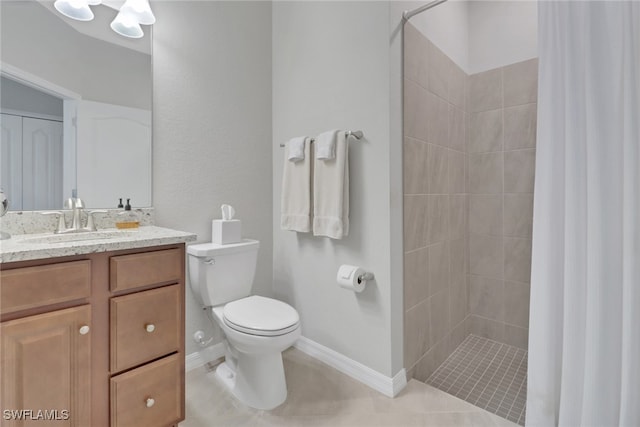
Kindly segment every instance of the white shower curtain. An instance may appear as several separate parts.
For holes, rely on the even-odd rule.
[[[530,321],[527,426],[640,426],[640,58],[640,1],[587,1],[539,1],[539,80],[538,137],[535,186]]]

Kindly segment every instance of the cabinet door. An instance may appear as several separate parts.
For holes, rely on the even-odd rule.
[[[5,322],[0,325],[1,349],[1,377],[2,426],[27,426],[48,425],[82,427],[89,426],[91,422],[90,395],[91,391],[90,356],[91,334],[89,330],[91,311],[88,305],[76,307]],[[20,416],[27,419],[22,421],[12,419]],[[42,421],[46,419],[59,420],[53,423]]]

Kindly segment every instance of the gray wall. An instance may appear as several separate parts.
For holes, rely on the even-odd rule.
[[[200,242],[211,241],[211,219],[220,217],[219,206],[224,203],[233,204],[242,223],[243,235],[261,241],[257,271],[253,291],[257,294],[270,296],[272,280],[272,193],[271,62],[271,4],[267,2],[208,2],[162,1],[153,4],[157,22],[154,26],[154,95],[153,198],[158,225],[194,232]],[[186,338],[187,354],[199,350],[190,337],[196,329],[202,329],[220,339],[220,334],[205,317],[188,288]]]
[[[529,300],[529,288],[531,268],[531,246],[537,107],[537,58],[472,75],[469,79],[469,172],[468,176],[469,202],[468,238],[469,242],[469,332],[526,349],[528,340]]]
[[[404,205],[404,252],[405,360],[409,375],[424,381],[466,337],[465,322],[467,315],[466,255],[466,210],[467,200],[465,180],[466,144],[466,114],[465,87],[467,76],[454,62],[409,23],[405,25],[404,48]]]
[[[393,271],[390,263],[392,244],[402,236],[392,235],[391,214],[392,206],[390,156],[391,146],[399,147],[399,140],[390,140],[390,18],[388,2],[274,2],[273,10],[273,172],[274,284],[276,296],[292,304],[300,313],[304,336],[388,376],[394,376],[402,367],[401,326],[402,322],[401,303],[401,271]],[[360,142],[350,141],[350,236],[338,241],[279,229],[283,150],[277,146],[294,136],[305,135],[313,136],[330,129],[362,130],[366,138]],[[360,295],[340,288],[336,283],[336,271],[341,264],[359,265],[375,273],[376,279]]]

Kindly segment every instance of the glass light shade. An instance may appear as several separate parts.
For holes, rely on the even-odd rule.
[[[113,31],[123,36],[131,38],[141,38],[144,34],[136,18],[126,13],[120,11],[110,25]]]
[[[150,7],[148,0],[126,0],[122,7],[121,6],[120,12],[124,13],[129,14],[135,18],[139,24],[148,25],[153,25],[156,21],[155,17]]]
[[[87,0],[55,0],[54,6],[58,12],[70,18],[81,21],[89,21],[94,19],[94,15],[90,8]]]

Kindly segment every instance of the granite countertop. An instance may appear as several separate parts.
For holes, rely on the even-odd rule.
[[[124,229],[120,230],[113,228],[101,229],[96,232],[84,233],[55,235],[51,233],[14,235],[9,239],[0,241],[0,263],[59,257],[101,252],[148,247],[195,241],[197,236],[193,233],[185,232],[154,226],[142,226],[136,229]]]

